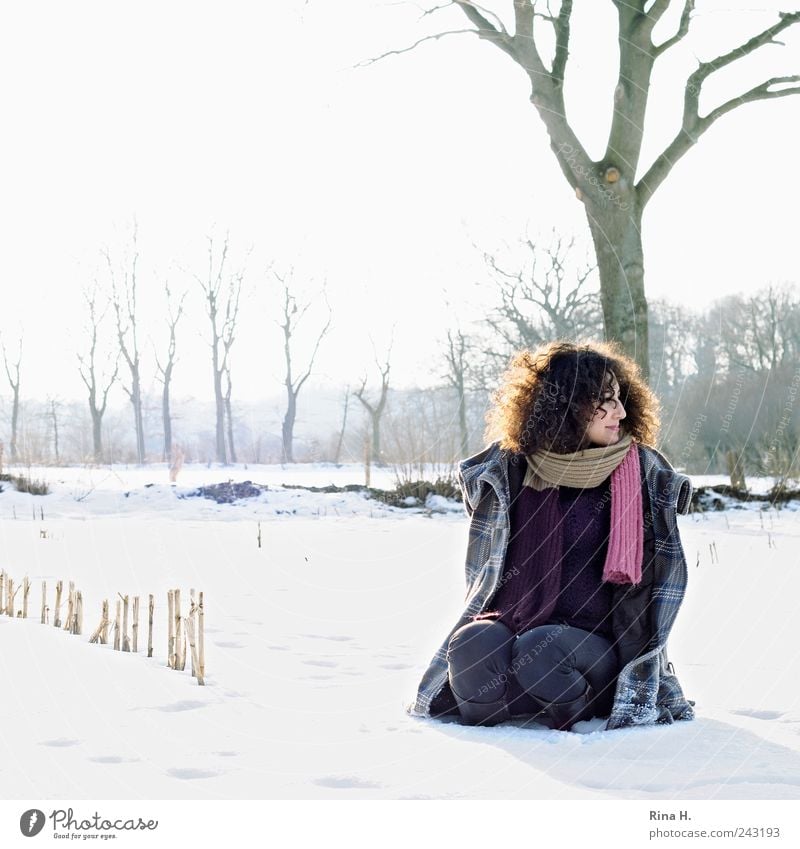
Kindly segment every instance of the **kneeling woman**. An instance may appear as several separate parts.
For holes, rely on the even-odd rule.
[[[685,699],[666,653],[666,641],[685,592],[687,571],[675,514],[688,512],[693,487],[652,445],[658,428],[657,403],[632,361],[612,345],[554,342],[533,352],[524,350],[514,357],[488,415],[489,448],[460,463],[459,479],[471,523],[466,566],[466,609],[428,666],[408,713],[424,716],[456,715],[465,724],[493,725],[515,716],[531,716],[550,728],[568,730],[579,720],[608,715],[607,728],[693,719],[692,702]]]

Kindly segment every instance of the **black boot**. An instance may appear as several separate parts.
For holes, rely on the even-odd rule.
[[[596,694],[587,681],[585,691],[578,697],[568,702],[555,702],[547,703],[536,697],[532,697],[543,706],[541,712],[534,717],[535,721],[540,723],[553,730],[561,730],[568,731],[576,722],[590,718],[593,714],[592,703]]]

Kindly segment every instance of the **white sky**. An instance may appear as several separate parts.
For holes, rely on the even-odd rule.
[[[268,264],[296,268],[296,278],[313,288],[326,278],[335,326],[321,353],[318,380],[353,383],[371,364],[370,329],[380,351],[395,323],[394,385],[429,382],[437,344],[449,327],[475,319],[487,295],[473,242],[492,250],[526,233],[546,239],[553,228],[589,246],[584,214],[556,166],[521,71],[499,51],[469,35],[454,35],[362,68],[355,64],[434,30],[465,26],[459,11],[447,10],[421,20],[419,5],[391,2],[134,2],[35,2],[5,5],[0,51],[3,181],[0,204],[4,281],[0,329],[10,348],[24,331],[23,395],[83,397],[74,356],[83,339],[81,289],[95,277],[104,280],[99,248],[121,253],[134,214],[140,229],[143,336],[164,339],[159,315],[162,280],[192,289],[188,317],[182,328],[174,393],[210,398],[210,370],[199,334],[204,316],[197,288],[180,267],[203,270],[206,233],[229,231],[235,260],[250,249],[242,327],[234,351],[235,396],[255,398],[280,391],[281,341],[269,305]],[[722,119],[680,163],[648,207],[644,225],[647,291],[697,305],[721,294],[786,280],[797,282],[798,97],[747,105]],[[675,134],[682,101],[682,81],[698,59],[711,59],[773,22],[778,3],[699,2],[691,34],[659,63],[651,93],[646,162]],[[612,3],[577,2],[567,92],[569,115],[591,155],[604,148],[616,67],[608,47],[616,38]],[[719,74],[701,107],[706,109],[772,75],[800,72],[800,26],[772,47]],[[153,376],[151,349],[146,342],[146,384]],[[681,3],[659,29],[669,35]],[[511,0],[491,5],[505,11]]]

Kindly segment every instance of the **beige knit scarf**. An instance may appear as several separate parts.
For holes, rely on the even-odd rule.
[[[561,485],[577,488],[592,488],[600,485],[625,459],[632,441],[632,435],[626,434],[615,444],[608,446],[598,446],[564,454],[560,454],[545,450],[539,450],[526,457],[528,467],[523,484],[536,490],[540,490]]]

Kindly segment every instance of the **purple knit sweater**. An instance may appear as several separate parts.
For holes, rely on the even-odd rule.
[[[587,489],[559,486],[556,510],[558,517],[549,541],[534,551],[535,523],[544,516],[543,504],[546,492],[524,487],[512,506],[510,536],[501,581],[486,610],[474,618],[499,619],[517,634],[541,624],[563,622],[613,639],[611,623],[612,586],[602,581],[610,525],[610,476],[599,486]],[[552,568],[558,568],[557,554],[561,546],[561,573],[556,599],[548,598],[542,576]],[[544,621],[535,614],[554,601],[555,605]]]

